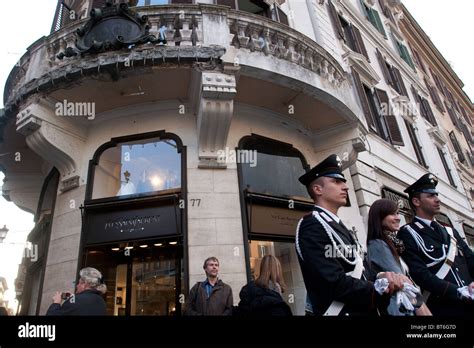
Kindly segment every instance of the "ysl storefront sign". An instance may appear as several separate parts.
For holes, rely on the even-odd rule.
[[[143,231],[147,225],[160,223],[160,215],[154,215],[152,216],[143,216],[145,217],[136,216],[132,218],[122,218],[106,222],[104,226],[104,231],[117,230],[121,233],[126,232]]]
[[[88,209],[86,205],[84,224],[85,222],[86,243],[87,245],[139,239],[152,238],[175,235],[180,234],[181,209],[174,205],[160,204],[148,204],[145,206],[138,204],[127,204],[103,208],[95,207]]]

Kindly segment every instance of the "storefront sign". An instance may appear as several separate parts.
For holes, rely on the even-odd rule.
[[[179,222],[180,210],[173,205],[163,205],[165,206],[138,208],[118,209],[105,211],[97,209],[91,212],[86,211],[86,243],[91,244],[148,238],[170,235],[179,234],[178,228]]]
[[[298,222],[306,212],[298,210],[252,204],[253,205],[248,205],[248,214],[250,221],[250,233],[264,234],[288,236],[295,236],[296,227]]]

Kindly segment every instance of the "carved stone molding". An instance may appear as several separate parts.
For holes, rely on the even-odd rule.
[[[75,158],[80,154],[85,141],[79,136],[61,126],[59,121],[58,125],[51,123],[51,118],[54,113],[53,109],[48,109],[37,104],[31,104],[18,114],[16,124],[18,132],[24,135],[28,147],[48,162],[58,169],[61,174],[61,181],[60,190],[65,191],[79,186],[78,163]]]
[[[225,150],[228,135],[233,113],[234,99],[237,93],[236,88],[236,76],[217,72],[202,72],[200,81],[198,106],[197,107],[198,112],[197,117],[198,143],[199,168],[226,168],[225,163],[219,162],[218,157],[220,150]]]

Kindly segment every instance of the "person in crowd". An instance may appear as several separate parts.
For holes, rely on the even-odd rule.
[[[106,314],[106,304],[103,297],[107,290],[106,284],[104,282],[101,272],[94,268],[87,267],[80,270],[78,283],[76,287],[76,294],[65,296],[66,293],[56,292],[53,298],[53,302],[48,309],[46,315],[51,316],[98,316]]]
[[[184,315],[192,316],[227,316],[232,315],[233,305],[233,296],[231,287],[218,278],[219,266],[219,260],[215,257],[209,257],[204,261],[203,268],[207,277],[203,282],[198,282],[191,288],[189,296],[186,302]]]
[[[403,242],[396,237],[400,226],[400,217],[398,214],[398,206],[394,201],[386,199],[379,199],[373,203],[369,211],[368,221],[367,250],[366,263],[372,271],[372,275],[380,272],[387,271],[403,274],[409,277],[408,268],[403,260],[401,256],[404,250]],[[404,291],[406,286],[412,292],[404,293],[398,292],[392,296],[389,306],[385,309],[380,310],[380,314],[401,316],[426,315],[432,315],[423,300],[420,289],[410,284],[405,284]],[[406,297],[409,295],[415,295],[411,297]]]
[[[242,288],[239,295],[240,299],[235,315],[240,316],[258,317],[281,316],[293,316],[289,306],[284,300],[282,296],[286,289],[286,286],[283,278],[282,269],[280,262],[274,255],[266,255],[261,259],[259,274],[255,281],[250,282]]]
[[[422,288],[425,301],[434,316],[439,315],[473,316],[474,312],[474,253],[455,229],[441,225],[434,217],[440,213],[441,202],[436,189],[438,182],[437,178],[430,172],[421,177],[404,191],[409,194],[409,202],[415,214],[413,221],[401,228],[398,234],[399,239],[403,241],[405,249],[403,259],[409,267],[411,277]]]
[[[378,306],[386,308],[390,300],[390,294],[401,289],[404,282],[411,282],[405,275],[389,272],[383,272],[375,282],[369,281],[363,271],[363,261],[359,244],[337,216],[339,208],[345,205],[348,197],[348,187],[342,171],[342,164],[338,156],[332,154],[298,179],[307,189],[315,204],[313,212],[303,217],[297,225],[295,245],[309,300],[306,304],[311,304],[313,315],[360,315],[375,314]]]

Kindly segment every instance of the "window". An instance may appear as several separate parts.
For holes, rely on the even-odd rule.
[[[411,68],[415,70],[415,67],[410,54],[406,46],[395,38],[394,37],[394,41],[397,48],[400,56]]]
[[[358,28],[349,23],[340,16],[338,15],[336,10],[332,2],[329,2],[329,12],[331,16],[334,25],[339,37],[343,40],[350,49],[365,56],[369,62],[370,61],[363,41],[362,37]]]
[[[396,23],[395,19],[389,7],[387,6],[386,1],[387,0],[379,0],[379,4],[385,17],[387,17],[393,24],[397,24]]]
[[[445,103],[446,108],[452,122],[455,127],[459,130],[461,130],[460,122],[458,118],[456,113],[452,107],[453,106],[447,106],[449,105]]]
[[[458,160],[462,163],[466,164],[466,159],[463,153],[460,145],[454,133],[454,131],[451,131],[449,134],[450,139],[453,146],[458,156]]]
[[[438,147],[437,146],[437,150],[444,168],[448,178],[449,182],[451,186],[456,187],[454,180],[451,173],[451,169],[449,167],[444,153],[443,150]]]
[[[379,13],[374,9],[368,6],[364,1],[365,0],[360,0],[363,11],[366,17],[375,28],[383,35],[386,40],[387,36],[382,23]]]
[[[424,65],[423,61],[417,51],[409,44],[409,46],[413,55],[416,64],[426,75],[427,73],[427,71],[425,66]]]
[[[392,66],[386,62],[381,53],[377,48],[376,53],[382,72],[387,83],[396,90],[398,94],[403,95],[408,97],[408,94],[400,72],[396,67]]]
[[[400,130],[395,116],[392,111],[387,93],[385,91],[375,88],[374,92],[368,87],[361,82],[359,75],[354,69],[353,74],[354,80],[364,114],[370,130],[378,135],[386,141],[390,142],[394,145],[404,146]]]
[[[242,150],[251,151],[255,151],[258,165],[253,165],[250,163],[242,163],[241,166],[243,187],[250,191],[282,197],[307,197],[306,188],[295,179],[305,173],[305,168],[306,164],[303,160],[301,154],[289,144],[264,137],[254,135],[245,139]]]
[[[419,105],[420,112],[421,116],[427,120],[432,126],[437,126],[437,122],[433,113],[430,105],[428,101],[424,98],[420,96],[412,85],[412,93],[415,100]]]
[[[245,163],[239,163],[239,186],[241,194],[241,203],[243,207],[244,233],[248,242],[246,250],[249,281],[258,273],[260,260],[267,254],[271,254],[277,257],[281,262],[285,281],[289,290],[283,294],[284,300],[289,300],[288,294],[293,294],[294,301],[288,302],[294,314],[304,314],[305,298],[305,288],[295,250],[294,244],[296,227],[299,220],[305,213],[312,210],[313,204],[308,198],[307,190],[295,179],[304,173],[309,167],[301,153],[289,144],[253,134],[242,139],[239,144],[239,151],[257,151],[258,165],[253,167]],[[290,198],[293,203],[289,206]]]
[[[419,164],[426,168],[428,168],[424,157],[422,152],[422,148],[420,144],[413,125],[409,122],[406,120],[404,120],[411,141]]]
[[[265,240],[251,239],[249,243],[250,269],[252,279],[255,279],[258,275],[262,258],[266,255],[272,255],[278,258],[282,267],[283,277],[287,287],[286,291],[282,295],[283,299],[288,303],[294,315],[304,315],[306,292],[302,275],[295,249],[294,242],[267,241]]]
[[[93,192],[92,199],[144,194],[171,189],[179,189],[181,185],[181,156],[173,139],[165,140],[158,138],[152,138],[118,143],[106,149],[101,153],[98,161],[94,167]]]
[[[431,85],[425,77],[424,79],[426,87],[427,87],[430,93],[431,98],[439,110],[444,113],[445,111],[441,100],[437,91],[435,87]]]

